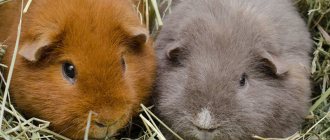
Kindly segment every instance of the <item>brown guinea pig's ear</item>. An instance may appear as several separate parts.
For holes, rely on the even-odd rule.
[[[261,57],[266,60],[273,72],[278,76],[279,76],[288,72],[288,65],[277,56],[271,54],[265,50],[262,50],[259,52]]]
[[[147,30],[148,29],[146,29],[142,27],[131,27],[130,29],[129,27],[130,37],[131,35],[130,39],[132,43],[136,46],[141,46],[147,43],[149,38],[149,34]]]
[[[51,44],[51,42],[45,39],[39,39],[41,40],[36,40],[28,42],[24,42],[22,47],[20,48],[19,53],[22,56],[26,59],[30,61],[35,62],[40,58],[42,50],[46,47]]]

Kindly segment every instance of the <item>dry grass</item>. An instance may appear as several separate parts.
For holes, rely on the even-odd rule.
[[[312,70],[312,78],[314,82],[315,88],[314,92],[313,105],[310,109],[310,114],[307,119],[303,132],[302,139],[313,140],[311,139],[330,140],[330,97],[329,99],[330,91],[329,79],[330,65],[330,45],[330,38],[329,34],[330,30],[330,0],[298,0],[297,3],[300,9],[302,14],[306,19],[314,40],[315,48],[313,55]]]
[[[330,87],[329,83],[330,65],[330,38],[329,34],[330,30],[330,0],[294,0],[296,5],[298,6],[303,17],[306,19],[314,40],[315,47],[313,55],[312,70],[312,78],[315,88],[313,98],[313,105],[310,109],[310,115],[306,117],[306,121],[302,130],[291,137],[283,139],[255,137],[256,139],[265,140],[330,140]],[[0,122],[2,122],[0,133],[0,137],[7,139],[19,139],[26,140],[31,139],[35,140],[40,139],[57,139],[55,140],[68,139],[47,129],[50,123],[36,118],[26,119],[15,110],[9,98],[10,93],[5,91],[0,91],[2,95],[0,98],[0,104],[2,105],[0,115]],[[156,36],[162,25],[162,19],[170,10],[167,5],[170,5],[171,0],[143,0],[138,4],[141,6],[140,11],[141,22],[146,23],[153,36]],[[145,126],[140,130],[139,139],[144,140],[165,139],[157,125],[164,125],[149,109],[142,105],[141,108],[142,112],[139,116]],[[1,73],[0,81],[2,86],[8,86],[10,83],[10,77],[6,80]],[[10,67],[0,65],[1,69],[9,69]],[[165,12],[159,13],[157,9],[166,9]],[[4,50],[0,48],[0,55],[4,55]],[[5,0],[0,0],[0,5],[7,1]],[[1,48],[5,47],[0,43]],[[120,138],[125,140],[130,138]],[[4,98],[5,93],[8,97]],[[115,138],[106,138],[110,140]],[[9,88],[1,88],[5,90]],[[19,36],[17,38],[19,41]]]

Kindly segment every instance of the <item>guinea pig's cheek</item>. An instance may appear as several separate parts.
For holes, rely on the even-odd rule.
[[[122,117],[124,118],[122,118],[112,126],[109,128],[109,132],[108,133],[113,135],[114,133],[119,132],[117,131],[123,128],[128,124],[131,117],[131,115],[129,114],[126,115]]]
[[[115,136],[118,132],[119,130],[123,128],[126,124],[127,123],[123,123],[119,124],[118,122],[118,124],[113,126],[108,129],[108,134],[107,135],[108,137]]]
[[[243,95],[248,93],[248,91],[250,87],[250,83],[248,82],[245,83],[247,84],[243,87],[240,87],[238,90],[238,94],[243,94]]]

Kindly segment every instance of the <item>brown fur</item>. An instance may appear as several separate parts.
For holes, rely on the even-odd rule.
[[[154,79],[155,67],[154,54],[151,39],[146,43],[139,46],[132,38],[131,28],[144,28],[140,23],[138,17],[132,7],[132,3],[127,0],[34,0],[30,7],[28,13],[24,15],[22,36],[20,48],[25,44],[29,44],[43,38],[49,39],[52,43],[42,49],[41,57],[36,61],[29,61],[20,55],[18,55],[10,89],[11,95],[18,109],[28,117],[36,117],[50,121],[52,129],[59,133],[74,139],[81,139],[85,130],[88,113],[92,110],[98,114],[93,116],[92,122],[97,121],[109,124],[109,128],[100,128],[92,124],[89,134],[91,138],[100,138],[114,134],[126,125],[132,116],[136,114],[140,103],[145,102],[150,90]],[[70,61],[75,65],[77,73],[76,83],[72,85],[62,76],[62,62]],[[10,64],[16,37],[17,21],[15,21],[10,31],[11,34],[7,43],[9,47],[3,61],[6,65]],[[14,7],[20,6],[18,1],[6,3],[13,6],[3,6],[1,10],[9,10],[5,14],[1,15],[1,19],[11,19],[15,13]],[[124,73],[121,66],[121,55],[125,58],[127,68]],[[0,26],[0,33],[8,27]],[[0,40],[4,38],[2,33]]]

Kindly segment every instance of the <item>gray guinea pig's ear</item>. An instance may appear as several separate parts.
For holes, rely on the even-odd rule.
[[[168,59],[174,59],[179,56],[181,51],[182,51],[182,48],[177,46],[173,46],[171,47],[167,50],[167,51],[166,55]]]
[[[50,45],[52,43],[49,40],[45,39],[39,39],[37,40],[23,42],[23,46],[20,49],[18,53],[26,59],[30,61],[34,62],[38,61],[42,53],[42,50],[46,49],[44,48]]]
[[[166,54],[166,55],[169,60],[175,61],[179,61],[178,60],[183,58],[185,54],[185,50],[184,47],[180,46],[179,43],[175,43],[175,44],[167,49]]]
[[[261,57],[267,60],[268,64],[269,63],[272,70],[275,74],[279,76],[288,72],[288,66],[282,59],[277,56],[271,54],[265,50],[262,50],[259,52]]]

